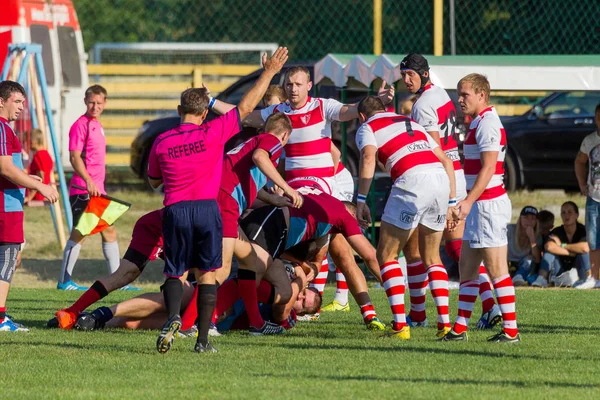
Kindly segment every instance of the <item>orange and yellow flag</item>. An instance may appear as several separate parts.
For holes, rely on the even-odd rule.
[[[131,204],[125,202],[106,195],[97,196],[91,197],[89,203],[75,227],[82,235],[87,236],[100,232],[110,226],[130,208]]]

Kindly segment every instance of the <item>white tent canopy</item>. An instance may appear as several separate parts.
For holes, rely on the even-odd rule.
[[[572,90],[600,90],[600,55],[585,55],[583,56],[426,56],[429,63],[432,82],[442,87],[453,89],[461,78],[470,73],[477,72],[487,76],[493,90],[538,90],[549,91]],[[347,86],[349,78],[365,86],[369,86],[375,79],[380,78],[390,83],[400,80],[399,63],[405,55],[383,55],[379,56],[369,55],[330,54],[315,64],[314,80],[316,84],[327,78],[337,87]]]

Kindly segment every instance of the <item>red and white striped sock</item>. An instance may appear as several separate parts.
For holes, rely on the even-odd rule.
[[[345,276],[337,267],[336,269],[336,284],[337,288],[334,299],[335,300],[342,305],[346,305],[348,302],[348,293],[349,291]]]
[[[399,332],[406,324],[404,301],[405,285],[401,267],[398,262],[396,260],[385,263],[380,267],[383,284],[390,305],[394,320],[392,329]]]
[[[372,319],[377,317],[374,306],[369,302],[368,302],[359,307],[365,324],[369,322]]]
[[[310,287],[315,288],[322,296],[326,284],[329,271],[329,266],[327,258],[324,258],[319,272],[313,281],[311,282]]]
[[[479,295],[481,299],[482,305],[482,313],[489,312],[495,304],[495,302],[492,290],[490,279],[483,264],[481,264],[479,268],[479,285],[480,283],[479,291]]]
[[[453,327],[453,331],[459,334],[466,331],[468,327],[469,320],[471,316],[474,305],[478,295],[479,285],[479,280],[470,280],[468,281],[461,282],[459,289],[458,310],[457,318]]]
[[[493,280],[493,284],[496,294],[499,307],[502,313],[503,323],[503,329],[505,333],[512,337],[516,336],[518,332],[516,317],[515,292],[511,277],[508,274]]]
[[[426,318],[426,307],[425,303],[426,299],[426,289],[428,285],[428,275],[421,260],[407,265],[407,278],[410,296],[410,317],[413,322],[423,322]]]
[[[427,267],[427,272],[429,280],[429,285],[434,302],[435,302],[438,314],[438,321],[437,328],[440,329],[451,326],[449,316],[449,309],[448,304],[449,300],[448,279],[448,275],[444,266],[439,264],[435,264]]]

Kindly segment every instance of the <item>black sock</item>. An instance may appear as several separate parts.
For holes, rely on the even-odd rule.
[[[107,296],[108,294],[108,292],[103,284],[99,281],[95,281],[91,287],[93,289],[97,292],[101,299]]]
[[[168,278],[162,286],[163,295],[169,319],[180,313],[182,297],[183,295],[183,288],[182,284],[180,280],[176,278]]]
[[[198,291],[197,302],[198,316],[197,321],[198,333],[197,342],[205,346],[208,342],[208,333],[216,302],[217,289],[215,284],[203,284],[198,286]]]
[[[113,314],[110,308],[104,306],[98,308],[92,312],[92,316],[103,325],[107,322],[111,320],[113,318]]]

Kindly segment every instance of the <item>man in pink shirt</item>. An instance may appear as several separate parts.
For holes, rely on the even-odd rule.
[[[87,290],[87,287],[80,286],[73,282],[71,277],[83,243],[87,238],[74,228],[88,205],[91,196],[99,196],[106,193],[104,187],[106,168],[106,141],[103,128],[98,119],[103,112],[107,99],[107,92],[101,85],[93,85],[86,90],[84,101],[86,108],[86,113],[76,120],[69,132],[69,144],[70,160],[74,170],[69,189],[70,200],[73,216],[73,228],[64,250],[61,272],[57,286],[58,290]],[[108,265],[110,274],[118,269],[120,262],[120,255],[115,227],[111,226],[101,232],[103,253]],[[130,287],[126,289],[136,289]]]
[[[160,135],[155,141],[150,153],[148,168],[149,183],[155,188],[164,185],[165,196],[164,201],[163,231],[166,262],[164,272],[166,280],[162,288],[169,319],[163,328],[157,340],[157,349],[161,354],[168,351],[181,325],[180,312],[184,281],[191,266],[196,267],[196,280],[198,284],[198,336],[195,348],[196,352],[217,352],[208,341],[208,332],[216,300],[216,271],[222,265],[222,222],[217,200],[222,175],[224,144],[234,135],[242,129],[241,122],[258,104],[272,79],[281,69],[288,57],[286,48],[278,48],[271,58],[263,57],[263,72],[254,85],[244,96],[237,107],[209,122],[205,122],[208,110],[214,106],[215,100],[210,98],[206,88],[188,89],[182,93],[178,112],[181,117],[181,125]]]

